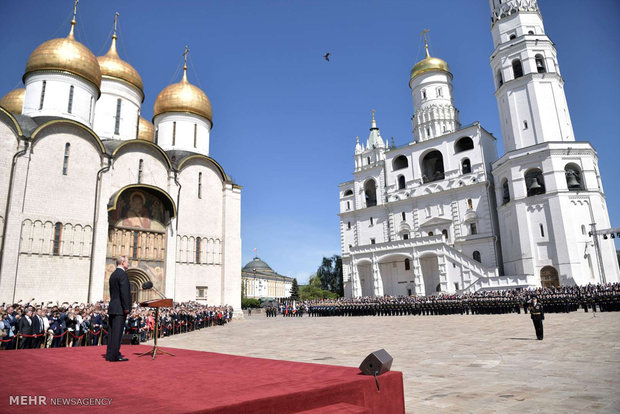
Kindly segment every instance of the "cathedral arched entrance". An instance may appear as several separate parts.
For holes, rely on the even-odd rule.
[[[441,291],[439,264],[437,255],[429,254],[419,258],[423,278],[424,286],[424,294],[427,296],[433,295]]]
[[[403,253],[397,253],[383,256],[379,258],[379,267],[380,275],[383,285],[383,294],[393,296],[403,296],[408,295],[408,283],[413,280],[413,274],[411,257]]]
[[[139,269],[135,268],[129,268],[127,272],[129,280],[132,299],[132,303],[140,303],[140,302],[152,299],[151,290],[142,290],[142,285],[150,280],[147,274],[143,271]]]
[[[541,284],[543,288],[558,287],[560,286],[559,280],[559,276],[557,271],[554,267],[550,266],[546,266],[541,269],[540,274]]]
[[[369,260],[357,264],[359,280],[360,281],[361,293],[362,296],[374,296],[373,276],[372,271],[372,266]]]
[[[109,292],[108,283],[109,277],[116,267],[116,257],[125,256],[129,259],[130,267],[130,285],[134,299],[142,299],[141,287],[143,282],[148,281],[153,282],[154,287],[163,292],[165,288],[165,261],[167,253],[167,238],[170,228],[172,218],[176,216],[176,206],[172,198],[163,190],[157,187],[143,184],[128,185],[111,195],[108,204],[108,235],[106,259],[106,272],[104,286],[104,298],[109,299]]]

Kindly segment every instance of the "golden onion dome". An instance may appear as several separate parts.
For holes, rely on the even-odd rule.
[[[19,88],[11,91],[6,94],[0,101],[0,106],[1,106],[10,112],[17,114],[21,114],[22,112],[25,92],[25,88]]]
[[[423,73],[433,71],[443,71],[451,74],[448,64],[444,60],[435,57],[431,57],[428,50],[428,46],[426,43],[425,48],[426,54],[426,58],[418,62],[414,65],[411,71],[410,78],[412,79]]]
[[[71,29],[69,35],[65,38],[59,38],[48,40],[36,48],[32,53],[27,61],[24,78],[30,73],[41,71],[55,71],[68,72],[78,76],[92,83],[99,89],[101,82],[101,73],[99,64],[93,53],[85,46],[76,40],[74,36],[75,16],[71,23]]]
[[[185,64],[182,81],[168,86],[161,91],[156,99],[154,106],[154,117],[160,114],[170,112],[185,112],[190,113],[204,117],[212,122],[212,110],[210,102],[205,93],[199,88],[189,83],[187,79],[187,67]]]
[[[110,50],[103,56],[97,57],[101,72],[102,78],[114,78],[128,83],[136,87],[142,95],[142,99],[144,99],[143,84],[142,78],[134,68],[128,63],[120,58],[117,52],[116,43],[117,36],[113,34]]]
[[[153,124],[144,118],[140,117],[139,119],[138,134],[138,139],[147,141],[154,142],[154,128]]]

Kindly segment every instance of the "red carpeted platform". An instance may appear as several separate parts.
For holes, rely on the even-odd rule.
[[[104,360],[105,347],[60,348],[0,352],[0,362],[3,380],[0,386],[0,412],[87,412],[175,413],[179,412],[236,413],[404,413],[404,402],[402,373],[394,371],[379,376],[380,392],[376,387],[374,377],[362,376],[357,368],[264,359],[168,348],[175,356],[159,355],[154,361],[149,357],[138,358],[137,354],[149,350],[147,346],[124,346],[120,349],[130,360],[126,362],[109,363]],[[21,403],[30,405],[15,405],[16,400]],[[17,396],[37,397],[24,399]]]

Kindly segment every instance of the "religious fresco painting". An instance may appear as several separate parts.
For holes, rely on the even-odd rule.
[[[138,229],[142,230],[164,232],[166,224],[168,220],[164,206],[160,199],[149,193],[139,190],[130,190],[122,193],[118,198],[116,205],[116,209],[110,212],[110,224],[115,227]]]

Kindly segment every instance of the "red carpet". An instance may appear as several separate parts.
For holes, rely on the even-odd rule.
[[[402,373],[394,371],[379,376],[380,392],[376,387],[374,378],[360,375],[358,368],[292,362],[165,348],[177,356],[159,355],[154,361],[149,356],[138,358],[137,354],[149,350],[148,346],[124,346],[121,352],[131,360],[127,362],[109,363],[102,358],[106,347],[59,348],[0,352],[0,365],[3,379],[0,388],[0,412],[97,412],[166,413],[189,412],[220,413],[404,413],[404,401]],[[18,396],[34,396],[45,405],[15,405],[15,400],[28,403],[28,397],[19,400]],[[54,406],[54,399],[69,398],[63,403],[70,405]],[[89,404],[106,404],[94,406],[74,405],[85,402]],[[111,404],[107,405],[107,398],[112,398]]]

